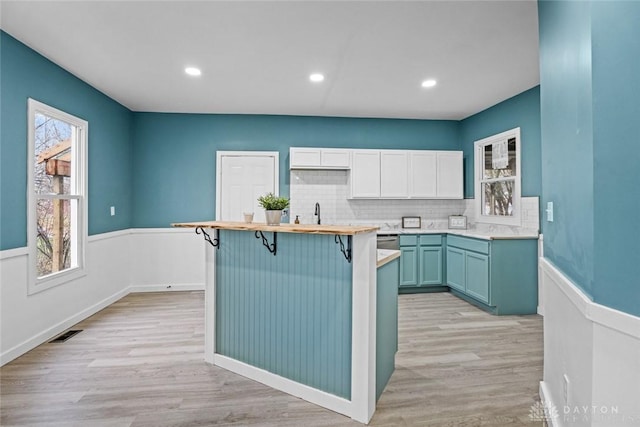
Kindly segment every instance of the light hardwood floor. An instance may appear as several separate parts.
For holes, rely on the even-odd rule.
[[[216,425],[327,426],[357,426],[350,419],[203,362],[203,292],[198,292],[131,294],[76,326],[84,331],[62,344],[44,344],[1,368],[0,426],[199,426]],[[542,318],[538,316],[492,316],[447,293],[400,295],[399,300],[399,351],[396,358],[396,370],[379,401],[371,426],[496,426],[537,425],[528,417],[531,406],[537,401],[538,385],[542,375]]]

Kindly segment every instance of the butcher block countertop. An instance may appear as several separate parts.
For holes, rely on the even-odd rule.
[[[195,228],[199,227],[226,230],[260,231],[273,232],[298,233],[319,234],[346,235],[352,235],[369,232],[375,232],[380,228],[372,226],[325,225],[305,224],[289,224],[285,223],[275,226],[267,225],[264,223],[251,223],[223,221],[202,221],[200,222],[172,223],[172,227]]]

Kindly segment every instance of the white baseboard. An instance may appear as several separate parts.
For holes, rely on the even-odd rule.
[[[204,283],[176,283],[172,284],[151,284],[131,285],[128,289],[129,294],[130,293],[157,292],[167,292],[190,291],[204,291]]]
[[[227,357],[216,353],[213,358],[214,364],[230,371],[266,385],[270,387],[284,392],[320,406],[352,418],[352,404],[349,400],[318,390],[264,370]]]
[[[0,355],[0,367],[38,346],[44,343],[78,323],[112,304],[127,295],[129,293],[126,289],[114,294],[70,317],[26,340],[1,354]]]

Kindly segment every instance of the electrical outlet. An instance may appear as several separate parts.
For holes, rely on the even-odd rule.
[[[563,393],[564,401],[565,405],[569,405],[570,389],[570,382],[567,374],[563,374]]]
[[[110,209],[110,214],[111,216],[115,216],[116,212],[115,214],[115,206],[111,206]]]
[[[547,221],[549,222],[553,222],[554,220],[554,209],[553,202],[548,202],[547,205],[546,211],[547,217]]]

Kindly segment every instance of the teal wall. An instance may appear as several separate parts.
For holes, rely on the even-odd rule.
[[[640,210],[640,138],[638,132],[638,123],[640,116],[640,2],[593,2],[592,7],[592,61],[593,93],[594,219],[594,280],[593,296],[596,302],[640,316],[640,230],[635,219]]]
[[[522,196],[541,196],[541,185],[540,110],[540,87],[537,86],[465,119],[460,122],[460,131],[461,145],[464,152],[465,186],[465,198],[474,198],[474,154],[473,150],[475,141],[515,128],[520,126],[522,143],[521,152],[522,182]]]
[[[459,121],[338,118],[293,116],[183,114],[134,113],[134,128],[134,227],[165,227],[172,222],[206,220],[215,218],[215,172],[216,150],[253,150],[280,152],[280,195],[289,195],[289,146],[310,146],[359,148],[436,149],[459,150]]]
[[[1,122],[0,139],[0,250],[27,246],[27,199],[26,195],[27,175],[27,98],[32,98],[81,118],[89,122],[88,152],[89,170],[88,182],[89,222],[89,235],[130,228],[132,215],[132,168],[131,137],[132,115],[130,111],[5,33],[0,31],[0,89],[1,95],[0,118]],[[117,216],[110,217],[109,206],[116,206]]]
[[[636,170],[640,161],[640,146],[636,130],[640,109],[640,87],[637,76],[640,72],[640,4],[636,2],[603,2],[539,1],[541,89],[542,162],[543,203],[554,202],[554,223],[545,223],[544,254],[595,302],[636,315],[640,315],[640,268],[637,245],[640,233],[634,222],[628,222],[640,210],[640,203],[637,196],[640,183]]]
[[[592,295],[593,277],[594,224],[593,219],[593,150],[590,39],[590,2],[550,2],[539,2],[539,16],[541,84],[542,164],[543,207],[551,200],[554,204],[554,222],[544,222],[544,254],[589,295]]]

